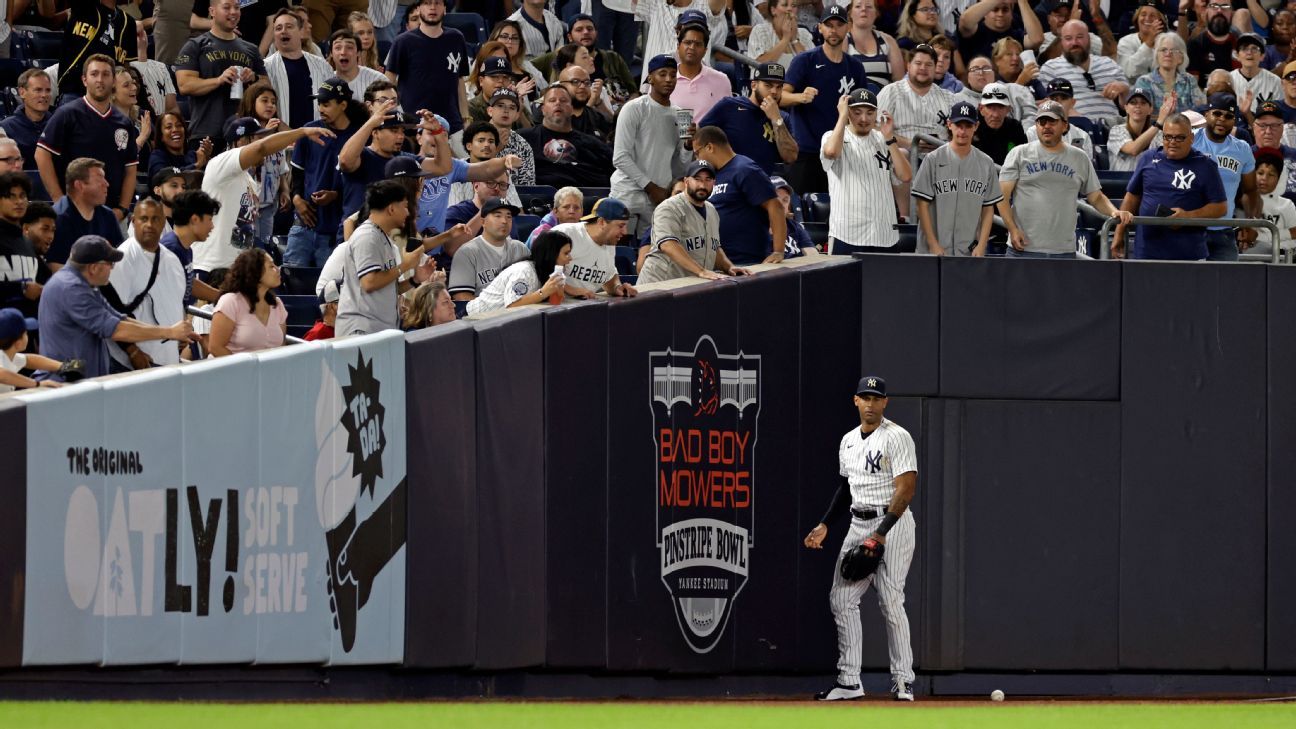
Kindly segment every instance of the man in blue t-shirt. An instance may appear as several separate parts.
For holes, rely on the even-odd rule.
[[[767,174],[749,158],[735,154],[723,130],[717,127],[709,126],[699,129],[693,141],[695,158],[709,162],[716,171],[716,182],[709,199],[719,215],[721,244],[731,262],[737,266],[781,262],[785,256],[783,246],[773,247],[770,240],[786,241],[787,227],[784,209]]]
[[[115,247],[119,246],[124,240],[118,219],[106,205],[108,190],[108,183],[102,162],[97,159],[81,157],[68,164],[66,175],[67,193],[55,203],[56,221],[55,238],[46,256],[51,268],[56,271],[66,263],[73,244],[82,236],[95,235],[103,237]]]
[[[341,149],[360,125],[364,117],[359,104],[353,98],[348,84],[342,78],[334,77],[322,82],[315,94],[320,118],[305,125],[329,128],[336,136],[324,139],[323,146],[308,139],[299,140],[293,149],[292,160],[293,203],[296,215],[288,236],[284,259],[285,265],[303,267],[322,267],[332,248],[343,217],[335,177],[336,160]]]
[[[699,126],[716,126],[725,131],[735,152],[751,159],[769,174],[779,162],[793,164],[798,156],[798,144],[791,134],[789,114],[780,110],[785,74],[785,68],[777,63],[766,63],[757,67],[750,97],[732,96],[719,100],[699,121]]]
[[[1228,203],[1217,163],[1193,148],[1191,123],[1182,113],[1167,117],[1162,134],[1163,149],[1143,153],[1131,177],[1121,208],[1139,216],[1171,218],[1219,218],[1227,212]],[[1137,226],[1132,259],[1201,260],[1208,256],[1205,229],[1193,227]],[[1124,257],[1125,227],[1123,223],[1116,226],[1112,247],[1112,257]]]
[[[446,118],[449,134],[459,131],[468,112],[466,91],[461,79],[468,74],[471,59],[465,39],[458,30],[442,27],[447,5],[444,0],[422,0],[415,12],[419,20],[418,29],[398,35],[392,46],[385,63],[387,76],[398,85],[399,98],[402,108],[408,110],[428,109]]]
[[[1262,204],[1256,186],[1254,154],[1248,144],[1232,135],[1237,115],[1236,99],[1232,93],[1221,92],[1210,95],[1205,115],[1206,125],[1194,134],[1193,148],[1217,162],[1227,201],[1226,219],[1234,217],[1234,202],[1240,190],[1245,217],[1258,218],[1263,217]],[[1249,248],[1256,240],[1256,228],[1242,228],[1236,235],[1231,227],[1212,227],[1207,230],[1206,238],[1209,252],[1209,260],[1238,261],[1239,249]]]
[[[338,169],[341,174],[341,216],[345,218],[358,211],[363,205],[367,184],[386,178],[385,169],[389,160],[399,156],[415,157],[401,150],[405,140],[405,130],[416,126],[413,116],[395,110],[395,104],[389,101],[374,104],[372,115],[356,131],[338,153]]]
[[[867,84],[865,68],[858,58],[846,54],[844,45],[849,29],[849,17],[845,7],[833,6],[824,12],[819,28],[824,45],[797,55],[787,70],[781,102],[782,107],[791,108],[792,134],[798,144],[798,158],[786,175],[789,183],[802,192],[827,192],[827,178],[819,159],[820,143],[823,135],[834,127],[838,117],[837,106],[838,100],[856,88],[864,88]]]

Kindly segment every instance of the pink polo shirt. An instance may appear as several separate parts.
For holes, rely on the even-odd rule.
[[[700,119],[721,99],[732,95],[732,89],[729,77],[725,74],[703,64],[700,73],[692,79],[686,78],[681,72],[677,77],[677,85],[671,97],[672,105],[682,109],[692,109],[695,122]]]

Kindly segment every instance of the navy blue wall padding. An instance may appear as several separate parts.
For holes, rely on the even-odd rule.
[[[1267,670],[1296,671],[1296,527],[1296,382],[1296,339],[1293,335],[1292,318],[1296,308],[1296,267],[1267,267],[1268,277],[1268,444],[1268,631]]]
[[[915,635],[923,638],[914,644],[915,663],[928,671],[962,669],[964,581],[964,546],[962,438],[965,401],[934,398],[922,400],[921,434],[911,432],[918,447],[919,465],[918,493],[914,500],[920,503],[916,559],[923,560],[923,569],[912,579],[921,579],[925,604],[920,616],[910,615]]]
[[[468,666],[474,664],[476,649],[478,591],[477,547],[476,370],[475,335],[466,322],[455,322],[408,335],[406,353],[407,436],[412,447],[408,449],[407,612],[419,629],[406,631],[405,665],[421,667]]]
[[[609,481],[607,531],[610,540],[607,567],[607,640],[608,668],[612,670],[643,670],[662,667],[653,644],[662,640],[681,640],[665,590],[658,576],[655,542],[656,467],[650,351],[669,349],[673,337],[672,293],[652,292],[627,301],[614,302],[608,306],[608,387],[617,399],[609,403],[614,415],[608,419],[608,461],[615,474]],[[636,564],[648,558],[647,567]]]
[[[1121,507],[1120,522],[1120,667],[1126,669],[1201,670],[1263,670],[1265,649],[1266,331],[1258,322],[1266,313],[1266,267],[1155,263],[1123,266]]]
[[[862,371],[882,375],[888,383],[888,392],[893,395],[933,396],[939,393],[940,319],[940,266],[942,259],[932,256],[886,255],[863,256],[862,312],[861,317]]]
[[[477,408],[478,610],[476,667],[483,669],[515,668],[540,665],[544,660],[546,639],[544,485],[544,382],[542,317],[533,311],[477,322]]]
[[[545,443],[545,491],[548,616],[546,664],[555,667],[602,667],[606,661],[606,586],[608,482],[607,439],[608,398],[607,381],[608,305],[602,302],[555,308],[544,313],[545,409],[543,424]]]
[[[1027,670],[1115,670],[1117,666],[1117,607],[1119,527],[1120,407],[1118,403],[1071,403],[1011,401],[976,401],[966,403],[963,451],[969,458],[964,472],[964,515],[963,566],[966,571],[964,613],[964,667],[968,669]]]
[[[0,498],[6,506],[0,510],[0,585],[9,586],[4,595],[13,602],[0,611],[0,667],[16,667],[21,664],[23,651],[23,612],[26,565],[26,537],[27,515],[26,503],[27,481],[26,458],[27,447],[25,407],[17,399],[0,400],[0,441],[11,456],[0,471]]]
[[[940,305],[940,394],[945,397],[1009,399],[1114,400],[1120,397],[1121,313],[1121,264],[1116,262],[1019,260],[1008,266],[992,259],[942,259]]]

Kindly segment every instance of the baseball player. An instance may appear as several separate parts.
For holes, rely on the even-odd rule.
[[[642,284],[693,276],[714,280],[730,275],[746,275],[748,270],[733,266],[720,246],[719,214],[708,200],[715,183],[715,169],[705,160],[694,160],[688,167],[684,177],[685,193],[668,198],[655,208],[652,221],[652,246],[645,259],[637,283]]]
[[[892,120],[884,114],[878,126],[878,101],[869,89],[856,89],[838,101],[838,120],[834,128],[822,136],[821,161],[828,176],[831,205],[829,220],[829,253],[848,255],[855,252],[887,252],[898,245],[897,219],[892,190],[892,176],[906,183],[912,178],[908,157],[899,149]]]
[[[853,401],[859,413],[860,426],[846,433],[839,444],[840,484],[822,520],[803,540],[810,549],[821,549],[831,523],[849,507],[852,522],[838,556],[829,600],[837,627],[839,656],[837,684],[814,697],[824,701],[856,699],[865,695],[860,684],[862,645],[860,602],[871,583],[876,585],[879,605],[886,620],[893,696],[896,701],[913,701],[912,685],[914,678],[908,618],[904,606],[904,587],[915,544],[915,522],[909,505],[915,493],[917,474],[914,442],[906,429],[883,417],[888,400],[886,383],[881,377],[867,376],[859,381]],[[868,537],[885,546],[885,551],[874,574],[852,582],[841,576],[842,557]]]
[[[916,199],[919,230],[917,252],[959,256],[984,256],[993,217],[994,207],[1003,197],[998,181],[999,168],[988,155],[972,146],[973,137],[979,125],[978,108],[968,101],[959,101],[950,110],[948,125],[951,137],[950,142],[938,148],[924,159],[915,177],[912,193]]]

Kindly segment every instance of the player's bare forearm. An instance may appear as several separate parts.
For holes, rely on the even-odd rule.
[[[895,479],[895,491],[889,504],[887,511],[898,516],[903,514],[910,504],[916,489],[916,479],[917,475],[915,471],[910,471],[899,475]]]

